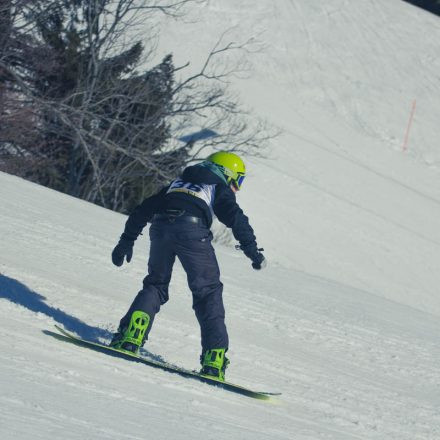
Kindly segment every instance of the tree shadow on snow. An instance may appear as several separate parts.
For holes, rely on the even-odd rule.
[[[67,330],[75,333],[82,338],[87,340],[96,341],[100,338],[111,339],[112,333],[107,330],[101,329],[97,327],[93,327],[57,308],[51,306],[45,303],[46,298],[37,292],[30,290],[27,286],[16,280],[0,274],[0,299],[3,298],[24,307],[33,312],[42,313],[52,318],[60,324]]]
[[[40,294],[28,288],[27,286],[16,280],[0,274],[0,299],[4,298],[14,303],[24,307],[33,312],[38,313],[42,313],[49,317],[53,318],[56,322],[60,324],[67,330],[75,333],[81,338],[89,341],[100,342],[100,338],[110,340],[113,334],[110,331],[88,325],[79,319],[45,303],[46,298]],[[145,356],[155,360],[164,362],[163,358],[150,352],[143,347],[140,352]]]

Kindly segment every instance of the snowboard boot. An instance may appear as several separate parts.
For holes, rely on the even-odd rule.
[[[220,381],[225,381],[225,371],[230,362],[225,355],[227,349],[221,348],[215,349],[208,350],[203,353],[201,357],[202,368],[200,372],[203,376],[205,376],[216,379]]]
[[[138,354],[140,347],[144,344],[146,337],[146,331],[150,322],[150,318],[147,313],[140,311],[134,311],[131,316],[129,324],[127,328],[119,328],[117,332],[115,333],[109,346],[118,350],[126,351]]]

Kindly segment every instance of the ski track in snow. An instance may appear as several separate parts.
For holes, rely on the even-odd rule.
[[[67,227],[56,213],[68,209],[73,213],[82,202],[48,191],[57,203],[42,199],[32,205],[33,226],[23,227],[29,217],[23,202],[21,215],[11,210],[3,211],[1,224],[19,226],[20,241],[5,242],[9,250],[13,244],[21,259],[1,266],[0,311],[2,319],[0,361],[2,375],[1,416],[0,438],[143,438],[146,432],[153,437],[198,438],[214,438],[221,434],[230,438],[312,439],[353,439],[380,438],[395,439],[436,439],[440,425],[439,401],[440,375],[438,369],[440,323],[436,317],[324,278],[275,266],[260,274],[249,273],[249,265],[228,248],[220,248],[228,323],[232,340],[230,377],[236,382],[259,389],[280,390],[284,394],[274,406],[238,396],[143,366],[112,358],[54,340],[42,332],[58,322],[90,337],[108,341],[109,332],[132,296],[120,295],[121,278],[142,278],[146,242],[137,243],[134,264],[119,271],[109,271],[108,253],[99,250],[93,271],[88,274],[88,293],[79,276],[91,263],[92,257],[82,258],[83,249],[74,245],[82,240],[85,219],[78,217],[76,227],[70,225],[69,238],[64,238]],[[195,369],[198,355],[198,336],[182,269],[177,267],[173,278],[171,301],[160,313],[147,349],[178,365]],[[38,187],[2,174],[2,182],[15,188],[11,203],[20,203],[23,194],[29,194]],[[42,260],[34,261],[41,249],[40,239],[55,260],[69,260],[69,267],[56,266],[41,272]],[[110,224],[115,214],[98,208],[93,217],[101,224]],[[57,223],[52,225],[47,212],[52,210]],[[92,292],[89,287],[112,279]],[[18,298],[13,292],[29,296]],[[171,418],[174,423],[163,426]],[[97,326],[104,330],[94,333]]]
[[[438,440],[440,436],[440,301],[437,290],[440,283],[440,190],[438,138],[439,58],[440,27],[438,18],[400,1],[286,0],[260,2],[223,0],[192,10],[199,22],[177,23],[164,17],[165,35],[158,48],[161,54],[175,51],[176,65],[191,61],[194,70],[229,24],[228,37],[240,41],[257,34],[265,49],[252,55],[249,79],[232,83],[248,106],[284,130],[282,135],[272,142],[267,160],[249,159],[247,186],[239,201],[249,216],[269,260],[269,267],[260,273],[251,270],[249,262],[228,243],[216,246],[221,269],[230,340],[228,380],[251,388],[284,393],[274,404],[252,400],[168,373],[64,343],[43,333],[57,323],[87,339],[107,342],[144,278],[149,244],[146,230],[135,246],[133,262],[118,269],[110,264],[110,253],[122,229],[125,217],[0,172],[0,440],[73,439],[153,439],[352,440]],[[144,353],[189,369],[198,368],[199,334],[183,269],[177,263],[170,288],[170,301],[159,314]],[[418,101],[408,152],[402,154],[401,143],[412,100]]]

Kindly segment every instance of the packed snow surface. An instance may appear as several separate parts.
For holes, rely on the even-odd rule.
[[[440,158],[439,141],[440,19],[399,0],[375,1],[223,0],[192,7],[195,20],[177,23],[166,18],[160,51],[175,51],[176,65],[191,60],[194,70],[228,27],[226,37],[237,41],[255,36],[262,44],[259,52],[247,55],[252,66],[246,79],[235,79],[233,85],[246,105],[284,131],[267,148],[267,159],[247,159],[249,175],[238,199],[252,223],[270,264],[264,272],[253,271],[248,260],[231,246],[216,245],[221,270],[230,341],[228,380],[253,388],[284,393],[275,404],[253,400],[177,376],[58,341],[44,333],[57,323],[87,339],[106,342],[140,286],[145,273],[149,246],[147,229],[136,243],[133,262],[118,269],[111,264],[110,254],[123,228],[126,217],[2,173],[0,179],[0,439],[179,439],[438,440],[440,436]],[[188,369],[198,368],[199,334],[183,269],[176,263],[170,290],[171,301],[159,313],[145,350]],[[413,103],[417,103],[407,146],[402,146]]]

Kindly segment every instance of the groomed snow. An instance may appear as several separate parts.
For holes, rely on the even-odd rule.
[[[57,323],[85,338],[106,341],[139,288],[145,272],[148,247],[147,232],[136,244],[133,262],[118,269],[111,264],[110,253],[122,230],[126,217],[0,172],[0,439],[179,439],[436,440],[440,437],[440,297],[437,290],[440,283],[440,155],[438,144],[440,20],[399,0],[377,1],[262,0],[258,2],[222,0],[197,9],[199,23],[163,24],[168,30],[159,50],[175,50],[178,64],[192,58],[200,61],[226,27],[242,39],[258,34],[266,49],[249,57],[254,66],[248,79],[233,83],[244,103],[285,131],[269,147],[267,160],[248,159],[249,176],[238,199],[249,216],[270,263],[266,271],[254,272],[246,258],[229,246],[217,245],[231,342],[228,379],[249,387],[284,393],[276,405],[256,401],[162,372],[57,341],[43,332]],[[171,285],[171,299],[158,316],[146,350],[186,369],[198,367],[199,334],[183,269],[177,264]],[[413,100],[418,103],[406,153],[401,149]]]

